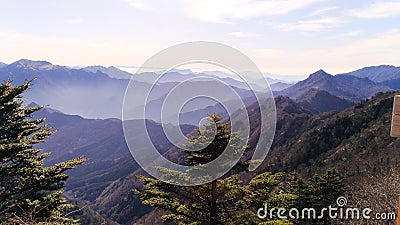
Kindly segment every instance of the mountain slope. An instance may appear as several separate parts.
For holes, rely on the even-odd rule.
[[[39,148],[52,152],[45,164],[52,164],[70,159],[79,155],[85,156],[89,159],[84,164],[68,172],[69,178],[66,187],[66,192],[67,197],[81,201],[85,201],[91,208],[94,208],[106,215],[110,215],[113,209],[109,203],[110,208],[96,208],[96,199],[104,192],[110,191],[110,185],[116,181],[122,179],[136,171],[139,167],[132,157],[125,142],[121,121],[117,119],[87,119],[74,115],[68,115],[46,108],[35,113],[34,117],[37,118],[47,117],[46,123],[58,131],[48,138],[45,143],[38,145]],[[152,121],[146,121],[147,128],[155,146],[161,153],[169,149],[171,145],[164,134],[163,129],[159,124]],[[130,208],[123,207],[124,210],[128,210],[131,217],[138,217],[149,210],[140,204],[135,197],[129,204]],[[191,132],[195,127],[185,125],[180,128],[185,135]],[[141,140],[146,133],[138,130],[134,138]],[[136,123],[143,123],[142,120],[127,121],[132,127],[137,127]],[[121,198],[118,198],[118,205],[122,206]]]
[[[394,93],[382,93],[367,101],[363,101],[351,108],[339,113],[334,113],[323,119],[320,124],[310,127],[299,135],[295,140],[289,140],[281,145],[275,145],[270,156],[275,160],[274,164],[266,162],[264,170],[281,171],[291,171],[296,170],[307,176],[311,176],[328,168],[335,167],[346,176],[353,179],[366,174],[372,174],[386,168],[400,164],[400,148],[396,148],[398,141],[397,139],[390,137],[390,125]],[[320,116],[315,116],[310,119],[314,120]]]
[[[398,79],[395,79],[384,81],[380,83],[379,84],[387,86],[395,90],[400,90],[400,78],[396,78]]]
[[[277,107],[277,128],[272,148],[262,166],[258,171],[298,171],[305,176],[311,176],[328,168],[335,167],[348,177],[355,179],[360,176],[373,173],[381,168],[400,163],[400,149],[394,147],[399,143],[396,139],[389,137],[390,122],[393,93],[386,93],[378,95],[370,100],[360,102],[355,106],[342,112],[332,112],[313,115],[289,98],[280,96],[275,99]],[[132,188],[140,185],[135,176],[143,171],[139,169],[133,170],[101,187],[101,191],[93,201],[93,207],[104,216],[120,223],[131,224],[152,209],[144,207],[132,193]],[[247,108],[250,113],[251,133],[249,143],[253,147],[259,135],[258,123],[259,109],[255,103]],[[117,160],[116,163],[122,167],[112,167],[106,166],[108,170],[114,170],[119,171],[129,165]],[[93,146],[88,146],[88,149],[95,149],[105,144],[101,142]],[[84,186],[85,191],[91,193],[94,188],[90,186]],[[71,194],[79,194],[76,189],[72,189]],[[102,177],[102,173],[100,168],[100,173],[94,176]],[[81,124],[81,122],[75,121],[74,123]],[[70,174],[72,180],[74,174]],[[86,175],[85,179],[91,177]],[[88,197],[82,195],[83,199]],[[94,185],[99,186],[100,182]]]
[[[344,99],[335,96],[326,91],[317,89],[318,88],[312,88],[307,92],[298,97],[296,101],[299,105],[315,114],[332,111],[341,111],[354,105],[354,103]]]
[[[329,74],[322,70],[320,70],[310,75],[307,79],[306,79],[297,83],[294,85],[279,92],[277,92],[281,95],[287,96],[292,98],[296,98],[313,88],[317,88],[321,90],[324,90],[338,97],[343,98],[350,101],[356,102],[371,97],[379,92],[385,92],[393,90],[388,87],[382,85],[376,84],[370,80],[366,78],[358,78],[353,76],[347,75],[339,75],[333,76]]]
[[[118,222],[125,224],[130,224],[138,219],[138,214],[132,213],[136,210],[140,210],[142,206],[138,202],[132,191],[132,187],[140,187],[141,183],[137,180],[136,175],[145,173],[140,169],[139,169],[131,174],[130,174],[111,183],[100,195],[95,202],[95,208],[104,216]],[[278,131],[285,129],[291,130],[294,132],[286,132],[278,136],[275,141],[279,143],[284,142],[287,140],[296,138],[298,134],[304,131],[314,123],[318,123],[318,121],[309,120],[314,116],[304,109],[292,100],[286,97],[281,96],[276,98],[277,109],[278,113]],[[255,103],[248,107],[248,111],[250,112],[250,125],[251,127],[250,144],[254,144],[258,138],[260,130],[257,128],[259,113],[258,105]],[[176,161],[179,156],[174,154],[180,153],[174,148],[170,148],[165,156],[167,158],[171,160]]]
[[[46,163],[52,164],[81,155],[87,156],[88,160],[85,164],[70,172],[70,178],[67,183],[67,190],[71,191],[75,197],[90,201],[95,199],[106,185],[116,179],[135,170],[137,166],[134,162],[125,143],[122,128],[121,121],[116,119],[96,120],[85,119],[79,116],[67,115],[47,109],[36,112],[35,117],[47,117],[47,122],[53,129],[57,129],[56,133],[49,137],[46,143],[38,145],[45,150],[53,152]]]

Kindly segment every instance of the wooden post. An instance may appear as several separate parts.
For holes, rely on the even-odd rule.
[[[395,95],[394,99],[392,115],[391,127],[391,131],[390,135],[393,137],[395,137],[399,138],[400,136],[400,95]],[[397,218],[398,216],[396,225],[400,225],[400,218],[399,220],[400,214],[400,195],[399,197],[398,211]]]
[[[398,211],[397,218],[398,216],[396,225],[400,225],[400,218],[399,220],[400,212],[400,196],[399,198]]]
[[[392,115],[391,128],[391,132],[390,134],[393,138],[394,137],[400,138],[400,95],[395,95],[393,105]]]

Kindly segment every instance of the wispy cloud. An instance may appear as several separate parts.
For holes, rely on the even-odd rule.
[[[309,32],[318,31],[330,28],[339,24],[342,22],[339,18],[333,17],[328,17],[330,18],[325,18],[309,20],[301,20],[291,24],[290,23],[286,23],[278,25],[276,26],[280,29],[284,31],[300,31]]]
[[[359,36],[361,32],[359,31],[353,31],[349,32],[338,35],[340,37],[354,37]]]
[[[261,55],[265,57],[272,57],[270,58],[277,57],[281,57],[285,55],[286,53],[285,51],[280,49],[266,48],[259,48],[261,49],[256,49],[252,52],[257,55]]]
[[[392,31],[380,34],[373,37],[362,39],[355,39],[343,45],[337,45],[326,48],[311,48],[308,50],[288,50],[284,51],[279,49],[274,49],[258,50],[249,54],[261,69],[274,73],[299,74],[308,74],[314,71],[318,68],[322,68],[334,74],[349,71],[371,65],[390,64],[395,65],[399,65],[398,60],[400,57],[400,51],[397,50],[400,48],[400,30],[392,30]]]
[[[273,0],[262,1],[252,0],[222,0],[218,1],[210,0],[205,0],[201,1],[195,0],[184,0],[186,6],[186,10],[189,15],[199,19],[211,22],[224,23],[228,23],[230,19],[246,19],[263,16],[270,16],[286,14],[295,10],[300,9],[325,0],[305,0],[301,1],[295,0],[283,0],[279,1]]]
[[[250,33],[246,32],[236,31],[237,32],[232,32],[228,33],[228,35],[238,38],[245,38],[254,37],[258,37],[259,35],[254,33]]]
[[[231,32],[229,33],[228,34],[228,35],[238,38],[242,38],[249,37],[249,34],[248,34],[241,32]]]
[[[355,31],[346,32],[337,34],[329,37],[329,39],[334,40],[334,39],[349,38],[354,39],[356,37],[361,37],[359,36],[363,33],[362,32],[358,30],[353,30]]]
[[[310,13],[309,16],[315,16],[319,15],[324,14],[331,11],[335,10],[338,8],[335,6],[331,7],[327,7],[316,10]]]
[[[383,2],[375,3],[363,8],[355,9],[349,11],[349,15],[359,18],[369,19],[380,18],[391,17],[396,16],[400,16],[400,1],[395,1],[397,2]]]

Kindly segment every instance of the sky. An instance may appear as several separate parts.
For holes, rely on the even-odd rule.
[[[312,0],[180,0],[62,0],[10,1],[0,0],[0,62],[11,63],[22,58],[48,61],[54,64],[70,66],[102,65],[107,66],[140,66],[147,59],[161,50],[179,43],[200,40],[213,41],[229,45],[241,51],[250,57],[263,72],[285,75],[304,75],[322,69],[332,74],[348,72],[367,66],[380,64],[400,66],[400,1]]]

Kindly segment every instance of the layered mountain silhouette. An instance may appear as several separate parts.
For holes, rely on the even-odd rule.
[[[100,66],[87,66],[89,67],[84,67],[83,70],[94,73],[100,72],[106,74],[112,78],[125,79],[131,79],[132,74],[129,73],[125,71],[119,69],[113,66],[108,67]]]
[[[272,92],[273,91],[280,91],[289,87],[293,85],[294,84],[281,82],[277,82],[275,83],[270,84]]]
[[[349,75],[338,75],[334,76],[329,74],[322,70],[320,70],[310,75],[307,79],[306,79],[297,83],[296,84],[277,93],[281,95],[287,96],[295,99],[302,95],[311,89],[315,88],[326,91],[338,97],[346,99],[350,101],[357,102],[367,98],[369,98],[379,92],[385,92],[393,90],[385,85],[377,84],[367,78],[360,78]]]
[[[38,78],[32,83],[32,87],[25,96],[29,101],[44,105],[50,105],[50,107],[68,114],[76,114],[88,118],[102,119],[111,118],[121,118],[124,95],[130,79],[119,79],[128,75],[128,74],[113,67],[108,68],[97,66],[78,69],[54,65],[45,61],[34,61],[23,59],[0,68],[0,73],[4,80],[8,79],[8,75],[12,74],[11,78],[17,85],[27,80]],[[135,79],[135,87],[132,94],[129,106],[126,110],[132,115],[132,119],[144,119],[141,113],[145,103],[138,99],[147,99],[146,106],[148,103],[148,117],[145,119],[150,119],[160,122],[160,104],[169,92],[176,87],[182,81],[193,78],[203,77],[207,74],[180,74],[176,72],[166,73],[155,86],[145,77],[158,76],[160,75],[146,73],[136,75],[140,78]],[[222,82],[233,88],[241,98],[247,98],[254,95],[247,84],[237,80],[227,77],[218,79],[214,76],[209,76],[209,78],[203,78],[190,81],[193,86],[187,85],[178,91],[183,94],[192,92],[194,86],[195,88],[207,87],[209,91],[207,92],[217,96],[222,96],[221,101],[230,101],[234,96],[226,94],[226,91],[220,88]],[[193,108],[185,109],[184,113],[204,108],[211,104],[192,104]],[[177,114],[179,111],[173,112],[166,112],[167,117]],[[147,90],[152,89],[151,95],[147,96]]]
[[[89,118],[119,118],[121,113],[123,95],[123,91],[127,85],[127,81],[113,78],[101,72],[92,73],[81,69],[72,69],[68,67],[57,66],[45,61],[20,60],[0,69],[0,75],[3,80],[7,78],[11,72],[11,78],[15,84],[20,84],[26,80],[30,80],[36,77],[37,79],[32,82],[31,88],[24,96],[30,101],[42,105],[49,105],[53,108],[68,114],[77,114]]]
[[[11,72],[11,77],[16,84],[37,77],[38,79],[34,81],[31,89],[25,96],[31,101],[43,105],[47,105],[66,114],[76,114],[88,118],[121,118],[122,107],[125,91],[129,81],[130,74],[113,67],[92,66],[80,69],[54,65],[45,61],[34,61],[23,59],[8,65],[0,66],[0,74],[5,80]],[[293,85],[284,83],[274,83],[272,87],[277,95],[284,95],[296,99],[305,94],[311,89],[316,88],[352,102],[357,102],[370,97],[379,92],[385,92],[400,88],[400,78],[396,78],[398,67],[381,66],[377,67],[370,67],[359,70],[353,72],[354,76],[350,75],[352,73],[333,76],[321,70],[311,74],[308,78]],[[154,86],[153,90],[146,103],[148,119],[161,122],[161,111],[162,103],[169,92],[182,81],[208,75],[206,74],[189,72],[182,74],[176,71],[171,71],[163,76],[159,83]],[[192,81],[193,87],[180,90],[180,94],[190,93],[195,88],[206,88],[215,95],[224,96],[221,100],[227,104],[235,97],[218,88],[215,75],[210,75],[206,80],[198,80]],[[145,99],[146,91],[154,85],[148,81],[159,75],[152,73],[136,74],[134,95],[136,99]],[[228,77],[218,78],[234,89],[242,99],[252,99],[253,94],[246,83]],[[183,109],[182,113],[194,112],[198,110],[209,111],[204,109],[215,106],[215,102],[211,104],[209,100],[198,100],[188,108]],[[133,119],[140,119],[144,116],[140,113],[144,107],[144,102],[132,100],[128,110]],[[165,118],[176,118],[178,112],[164,112]],[[368,78],[380,81],[387,75],[384,82],[376,83]],[[192,124],[198,121],[192,121],[186,117],[184,120]],[[315,112],[321,112],[326,110],[315,110]],[[333,110],[341,110],[342,106]],[[375,72],[380,74],[374,76]]]
[[[396,90],[400,89],[400,67],[398,67],[387,65],[383,65],[379,66],[376,66],[366,67],[346,74],[350,75],[363,78],[367,78],[377,83],[377,84],[384,85]]]
[[[379,83],[395,79],[399,79],[400,77],[400,67],[398,67],[387,65],[382,65],[378,66],[372,66],[363,68],[352,72],[346,73],[344,74],[346,75],[350,75],[361,78],[367,78],[377,83]]]

